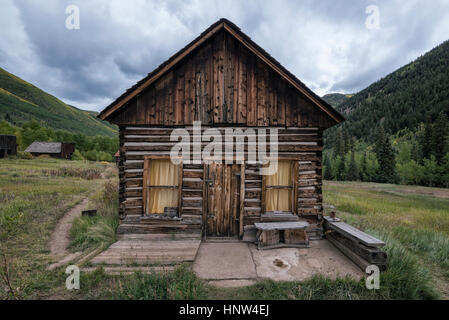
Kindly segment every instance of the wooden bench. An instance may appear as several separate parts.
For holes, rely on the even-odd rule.
[[[384,242],[360,230],[345,223],[340,221],[340,219],[335,219],[325,216],[324,218],[326,221],[329,228],[330,229],[334,230],[348,238],[356,242],[359,242],[367,246],[371,247],[375,247],[384,246],[385,244]]]
[[[326,238],[364,271],[370,265],[377,265],[381,271],[386,271],[387,255],[381,248],[386,243],[356,228],[341,221],[337,218],[333,218],[326,216],[324,218],[325,222],[324,226],[326,231]]]
[[[302,221],[297,221],[293,222],[280,222],[258,223],[253,224],[257,230],[256,239],[257,239],[258,249],[266,249],[284,247],[309,247],[309,240],[306,232],[306,228],[309,227],[309,223]]]

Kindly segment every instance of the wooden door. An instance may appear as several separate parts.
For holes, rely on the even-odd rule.
[[[206,197],[207,201],[206,216],[204,222],[207,236],[216,236],[225,237],[238,235],[239,231],[240,201],[240,165],[234,164],[231,165],[211,163],[206,166]]]

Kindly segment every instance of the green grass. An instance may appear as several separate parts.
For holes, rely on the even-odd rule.
[[[112,288],[112,298],[117,299],[146,300],[179,300],[206,299],[207,295],[206,286],[202,281],[198,279],[196,275],[188,266],[182,265],[171,272],[146,274],[136,273],[133,276],[120,280],[117,286]]]
[[[96,193],[89,198],[89,209],[97,209],[97,215],[93,217],[85,216],[75,218],[71,229],[70,238],[71,238],[70,249],[74,251],[82,251],[94,248],[106,248],[117,240],[116,230],[119,224],[117,213],[118,213],[118,188],[117,181],[108,181],[101,190]]]
[[[388,257],[388,270],[381,274],[380,290],[366,290],[364,279],[340,278],[333,280],[320,276],[315,276],[304,281],[280,282],[265,280],[251,286],[239,288],[219,288],[212,286],[197,278],[190,268],[184,265],[172,272],[147,274],[137,273],[131,276],[108,276],[100,269],[92,273],[81,273],[81,291],[69,291],[65,289],[65,276],[63,268],[50,272],[45,269],[52,262],[47,245],[51,233],[56,223],[68,209],[89,194],[89,208],[98,209],[98,215],[92,218],[84,217],[76,219],[72,228],[70,250],[87,252],[95,248],[105,248],[115,240],[117,223],[117,181],[115,169],[109,164],[43,158],[30,160],[8,159],[0,160],[0,231],[1,235],[0,276],[4,276],[3,255],[7,258],[13,289],[10,293],[0,277],[0,298],[37,299],[55,298],[74,299],[239,299],[332,299],[432,299],[444,297],[448,286],[448,229],[444,228],[448,218],[448,190],[373,184],[349,183],[325,183],[324,188],[324,201],[337,207],[341,218],[384,240]],[[105,184],[103,179],[89,179],[86,173],[100,171],[113,181]]]
[[[41,158],[30,160],[9,159],[0,159],[0,298],[34,298],[49,294],[54,286],[55,274],[44,270],[52,262],[47,245],[54,226],[67,210],[77,204],[92,191],[100,189],[103,182],[99,179],[89,180],[81,176],[75,176],[44,174],[50,169],[55,170],[63,168],[69,168],[82,172],[87,169],[103,171],[111,165],[105,165],[98,163]],[[10,293],[4,283],[5,266],[8,266],[12,285],[14,292]],[[60,285],[64,285],[63,280]]]
[[[371,233],[376,234],[389,245],[394,244],[395,248],[389,258],[390,262],[400,252],[409,254],[409,264],[415,264],[419,266],[415,272],[421,275],[416,281],[426,277],[436,285],[443,296],[447,297],[449,284],[449,190],[445,189],[367,183],[333,182],[326,182],[323,189],[323,198],[326,203],[334,205],[339,211],[339,216],[349,223],[367,230]],[[417,272],[421,269],[426,271]]]

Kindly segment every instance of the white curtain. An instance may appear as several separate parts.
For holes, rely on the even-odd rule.
[[[157,159],[153,160],[149,160],[149,186],[179,186],[179,165],[175,165],[168,159]],[[178,188],[162,188],[149,188],[148,197],[148,212],[152,214],[160,214],[164,213],[164,207],[178,207]]]
[[[266,193],[266,211],[291,211],[291,199],[292,189],[271,189],[267,188]],[[266,177],[266,187],[275,186],[292,186],[292,170],[291,161],[281,160],[278,163],[278,169],[276,173],[272,175]]]

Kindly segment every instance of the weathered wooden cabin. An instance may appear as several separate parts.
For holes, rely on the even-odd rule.
[[[75,144],[70,142],[42,142],[36,141],[29,145],[25,151],[30,153],[34,156],[46,155],[57,158],[70,159],[75,150]]]
[[[121,223],[118,232],[125,233],[167,232],[201,230],[204,236],[242,236],[246,227],[261,221],[292,221],[305,220],[316,226],[323,212],[322,199],[322,131],[343,121],[343,117],[254,42],[235,25],[226,19],[220,19],[198,37],[128,90],[102,111],[98,117],[119,126],[120,148],[119,176],[120,180],[119,198]],[[245,158],[242,163],[185,163],[175,164],[170,161],[170,149],[180,141],[171,141],[170,136],[174,128],[185,128],[192,138],[193,121],[201,121],[201,132],[214,127],[222,134],[228,128],[239,128],[243,130],[278,128],[278,146],[279,164],[277,173],[271,176],[259,175],[260,163],[248,163],[249,139],[244,140]],[[202,141],[203,151],[208,142]]]
[[[3,158],[8,156],[9,155],[16,155],[17,153],[17,147],[16,136],[14,135],[0,135],[0,158]]]

